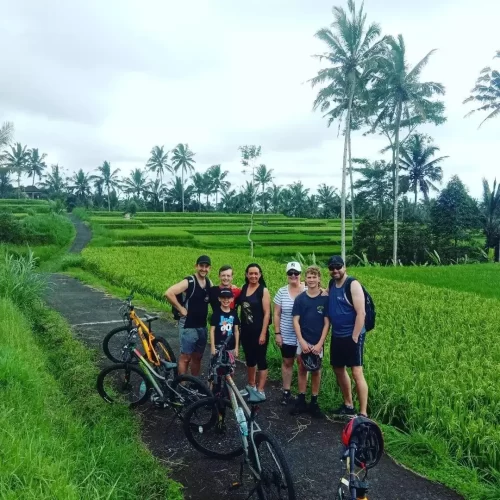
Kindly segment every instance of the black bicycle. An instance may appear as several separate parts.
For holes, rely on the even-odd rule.
[[[243,470],[247,467],[255,483],[247,498],[251,498],[255,493],[260,500],[273,498],[293,500],[296,498],[292,476],[283,452],[277,441],[270,433],[261,430],[256,421],[259,405],[263,400],[255,390],[248,386],[248,405],[235,384],[231,375],[234,371],[234,357],[227,350],[227,340],[212,360],[209,378],[214,396],[194,403],[186,411],[184,421],[184,431],[187,438],[194,448],[211,458],[226,459],[243,455],[240,470],[240,481],[231,485],[232,490],[243,485]]]

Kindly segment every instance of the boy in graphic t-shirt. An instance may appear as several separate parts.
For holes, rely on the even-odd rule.
[[[229,288],[220,288],[218,291],[218,299],[221,307],[214,309],[211,319],[210,335],[211,347],[211,354],[215,355],[218,347],[222,345],[228,337],[232,337],[227,346],[227,351],[233,351],[234,356],[238,358],[239,342],[239,327],[240,323],[236,311],[230,307],[233,297],[233,291]]]

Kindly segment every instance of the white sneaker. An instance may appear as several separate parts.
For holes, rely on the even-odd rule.
[[[254,386],[247,385],[246,387],[248,388],[244,389],[243,389],[239,391],[241,396],[246,397],[249,395],[249,391],[248,390],[249,386],[252,390],[256,390],[256,387]]]

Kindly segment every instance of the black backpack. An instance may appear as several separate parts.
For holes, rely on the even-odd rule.
[[[186,291],[182,293],[176,295],[176,299],[177,299],[180,305],[187,308],[189,301],[193,295],[197,284],[197,280],[194,275],[190,275],[185,277],[184,279],[188,280],[188,287]],[[172,306],[172,310],[173,316],[175,320],[179,320],[181,317],[179,312],[175,306]],[[209,278],[206,278],[207,286],[208,292],[212,286],[212,284]]]
[[[374,329],[376,321],[376,310],[375,305],[373,299],[369,293],[364,286],[360,283],[361,286],[364,293],[365,301],[365,327],[366,333]],[[345,287],[346,293],[345,295],[348,302],[352,307],[353,304],[351,288],[351,283],[354,281],[358,281],[354,277],[348,276],[346,280]],[[331,279],[329,285],[329,290],[333,286],[335,286],[335,280]]]

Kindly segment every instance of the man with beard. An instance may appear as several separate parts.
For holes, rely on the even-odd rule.
[[[347,275],[344,260],[339,256],[332,256],[327,263],[332,278],[329,285],[329,315],[332,326],[332,335],[330,353],[330,363],[334,371],[345,402],[334,411],[336,415],[351,416],[356,414],[353,404],[351,388],[351,381],[346,369],[351,368],[352,376],[356,384],[356,389],[360,406],[359,415],[367,416],[368,387],[363,374],[363,352],[365,336],[365,299],[363,289],[360,283]]]
[[[194,377],[199,375],[201,367],[201,362],[207,342],[207,321],[210,289],[213,283],[207,277],[211,264],[211,259],[206,254],[197,258],[195,267],[196,273],[186,277],[180,282],[170,287],[165,293],[166,298],[179,313],[180,317],[179,321],[180,355],[178,362],[178,374],[186,373],[191,363],[191,373]]]

